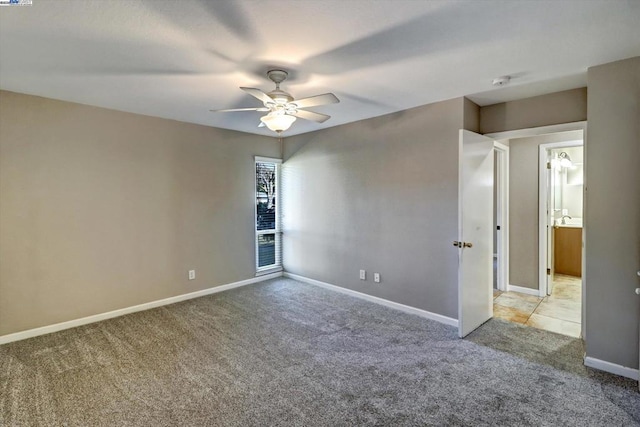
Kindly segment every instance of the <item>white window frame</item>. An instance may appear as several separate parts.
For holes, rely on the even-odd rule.
[[[254,161],[254,185],[253,198],[254,220],[253,224],[255,235],[254,239],[255,249],[255,256],[256,276],[268,274],[283,270],[281,255],[278,265],[278,254],[282,255],[282,249],[281,210],[281,193],[280,189],[281,177],[281,169],[282,159],[265,157],[255,156]],[[263,230],[258,230],[257,199],[257,180],[256,167],[258,163],[271,163],[276,164],[276,201],[275,224],[275,229]],[[275,234],[276,256],[276,264],[259,267],[259,252],[258,235]]]

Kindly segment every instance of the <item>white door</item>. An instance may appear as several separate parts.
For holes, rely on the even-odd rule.
[[[547,180],[546,219],[547,217],[546,230],[547,259],[546,262],[546,272],[540,272],[546,274],[546,295],[551,295],[553,286],[554,250],[554,233],[556,206],[557,202],[561,196],[561,189],[557,183],[558,173],[555,164],[557,153],[552,154],[551,150],[547,150],[547,163],[546,161]]]
[[[492,266],[493,258],[493,226],[493,213],[494,157],[493,153],[494,141],[481,135],[465,130],[460,130],[459,139],[459,227],[458,240],[454,242],[459,252],[458,299],[459,336],[464,337],[488,320],[493,316]]]

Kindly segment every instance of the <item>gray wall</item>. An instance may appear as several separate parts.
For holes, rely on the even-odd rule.
[[[588,130],[586,150],[586,253],[586,298],[587,356],[634,368],[638,368],[638,344],[640,316],[640,297],[634,294],[634,288],[640,287],[640,279],[636,274],[640,266],[640,57],[590,68],[588,72],[589,99]]]
[[[464,126],[464,111],[477,115],[478,107],[460,98],[397,113],[285,139],[285,162],[283,167],[284,209],[284,268],[290,272],[457,319],[457,279],[458,253],[451,243],[457,236],[458,186],[458,130]],[[359,281],[358,269],[367,269],[367,281]],[[373,283],[373,272],[381,273],[382,283]],[[475,119],[465,121],[472,126]]]
[[[582,139],[582,131],[573,131],[532,137],[509,139],[509,224],[510,228],[509,237],[510,242],[509,259],[509,284],[534,289],[538,289],[539,227],[538,202],[539,176],[539,144]]]
[[[582,121],[587,120],[587,88],[580,88],[530,98],[482,107],[480,111],[480,132],[484,134],[503,131]]]
[[[480,108],[478,105],[466,98],[463,98],[464,118],[463,116],[464,124],[464,129],[472,131],[477,133],[480,132]]]
[[[275,139],[1,91],[0,101],[0,335],[74,319],[254,277],[255,267],[253,221],[254,155],[280,157],[279,145]],[[187,281],[188,269],[196,269],[197,280]]]

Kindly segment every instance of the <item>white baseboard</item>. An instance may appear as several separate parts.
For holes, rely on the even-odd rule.
[[[590,357],[584,357],[584,365],[592,368],[611,373],[617,375],[625,377],[638,381],[640,380],[640,374],[638,369],[631,368],[612,363],[598,359]]]
[[[510,291],[526,294],[530,295],[539,296],[539,290],[537,289],[533,289],[509,284],[507,289]]]
[[[112,311],[46,326],[10,334],[0,336],[0,345],[12,342],[47,334],[121,316],[132,313],[146,310],[204,296],[267,280],[283,276],[281,271],[271,274],[267,274],[253,278],[214,287],[194,292],[145,303]]]
[[[427,311],[366,294],[341,287],[313,279],[291,273],[285,272],[283,276],[306,283],[318,286],[352,296],[389,307],[395,309],[452,326],[458,327],[458,320],[438,314]]]

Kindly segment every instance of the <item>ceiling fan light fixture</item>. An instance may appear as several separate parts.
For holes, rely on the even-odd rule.
[[[260,118],[261,122],[262,122],[271,130],[279,133],[287,130],[296,121],[296,117],[284,114],[280,114],[277,112],[272,112]]]

